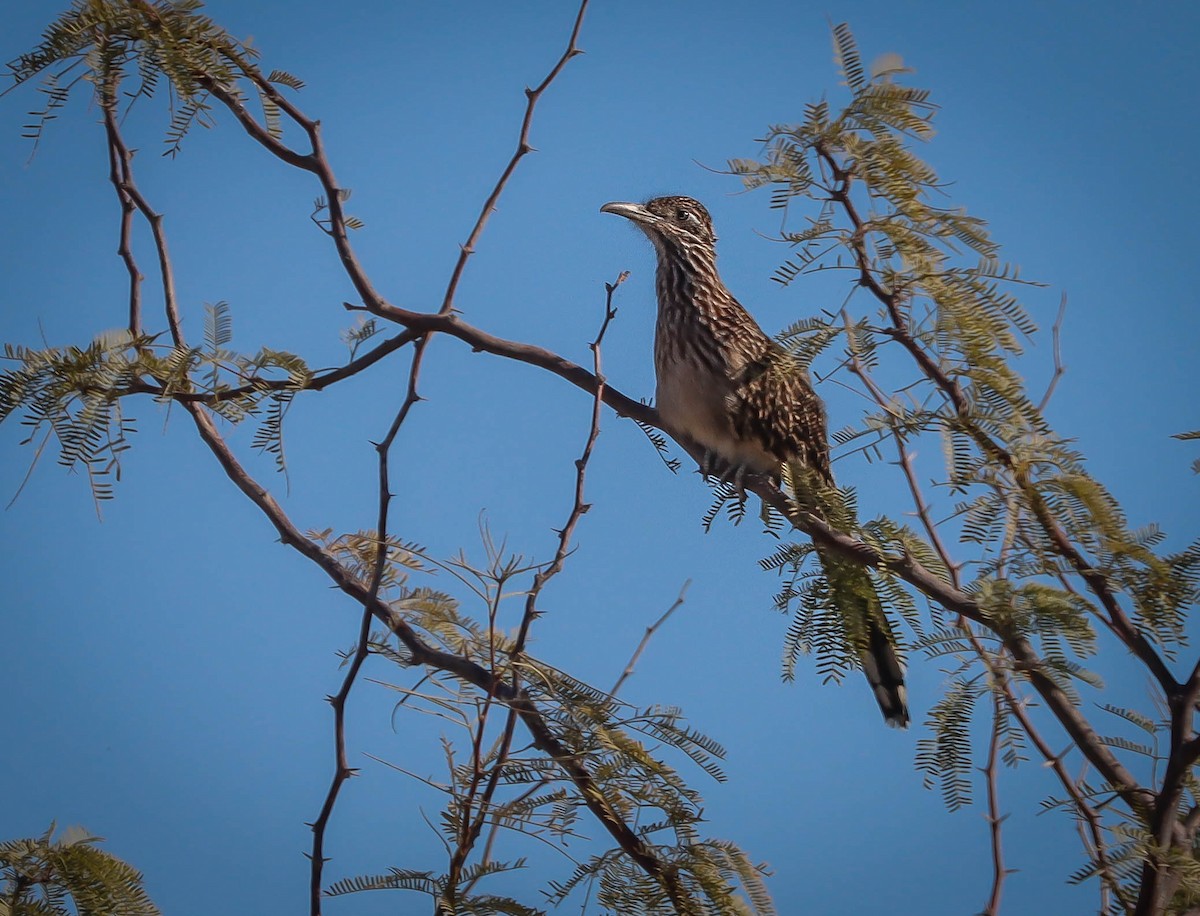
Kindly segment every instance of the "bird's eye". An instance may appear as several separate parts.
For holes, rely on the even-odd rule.
[[[680,209],[675,214],[678,221],[682,223],[689,221],[692,217],[691,211],[684,209]]]

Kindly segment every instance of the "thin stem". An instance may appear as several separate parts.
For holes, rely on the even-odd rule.
[[[985,916],[998,916],[1006,873],[1004,862],[1002,835],[1002,824],[1005,818],[999,811],[998,754],[1002,725],[1001,695],[993,691],[993,724],[984,771],[987,790],[988,818],[993,870],[991,890],[984,912]]]
[[[137,265],[132,248],[133,219],[136,206],[126,188],[128,181],[132,154],[121,141],[116,119],[117,94],[119,83],[119,71],[114,69],[101,89],[101,105],[106,133],[110,164],[109,179],[117,195],[121,210],[118,252],[124,263],[129,276],[128,330],[131,337],[136,338],[142,334],[141,311],[141,293],[143,277]]]
[[[558,544],[552,561],[536,573],[531,587],[527,595],[523,614],[510,656],[512,661],[511,690],[520,691],[520,662],[533,621],[540,615],[537,605],[539,597],[550,580],[560,572],[570,551],[571,540],[578,523],[591,506],[585,501],[586,471],[600,431],[604,385],[602,369],[601,346],[609,325],[617,313],[611,302],[616,288],[628,278],[628,272],[623,272],[614,282],[605,284],[606,294],[603,319],[595,338],[590,345],[593,355],[594,374],[598,381],[591,412],[589,429],[581,456],[575,462],[576,471],[572,505],[565,524],[558,532]],[[501,769],[510,750],[515,714],[510,710],[499,752],[493,766],[487,794],[489,804]],[[482,806],[470,840],[472,844],[476,842],[484,825],[485,810]],[[493,826],[485,845],[484,862],[488,861],[488,855],[499,827],[498,823]],[[535,785],[528,792],[537,791]]]
[[[466,242],[461,246],[460,253],[447,286],[438,314],[447,314],[453,309],[457,290],[468,260],[475,252],[478,241],[507,184],[522,158],[534,150],[529,141],[535,108],[542,95],[559,75],[572,58],[584,52],[576,45],[590,0],[581,0],[566,49],[538,86],[533,89],[525,88],[527,102],[521,125],[516,149],[486,200]]]
[[[615,697],[623,685],[634,672],[638,661],[653,637],[656,633],[685,601],[686,593],[691,584],[692,579],[688,579],[684,583],[674,601],[663,614],[647,627],[637,647],[618,678],[609,692],[611,696]]]
[[[172,341],[177,348],[183,348],[182,324],[177,300],[173,266],[169,253],[162,215],[154,211],[135,183],[132,170],[132,153],[126,144],[116,122],[115,98],[112,105],[103,105],[105,125],[110,152],[110,164],[115,170],[115,184],[124,212],[127,201],[141,213],[150,228],[158,258],[163,294],[163,305]],[[132,333],[134,327],[141,329],[140,286],[141,278],[130,251],[126,259],[127,268],[131,274],[130,313],[129,325]],[[124,234],[127,217],[123,211],[122,222],[122,245],[128,247],[128,239]]]
[[[342,786],[357,771],[349,766],[345,744],[345,710],[348,697],[369,651],[370,627],[373,615],[368,604],[361,615],[358,637],[349,667],[338,692],[330,701],[334,712],[335,771],[317,819],[311,825],[313,836],[310,863],[310,916],[320,916],[322,895],[325,833]],[[391,495],[389,480],[389,460],[391,447],[412,406],[420,400],[417,385],[427,338],[421,338],[414,350],[406,395],[384,438],[377,446],[379,488],[376,533],[376,548],[368,594],[371,603],[378,601],[388,559],[388,520]]]
[[[884,307],[893,325],[884,331],[909,353],[922,371],[948,399],[959,427],[973,439],[984,454],[995,461],[1009,473],[1057,553],[1071,564],[1108,612],[1122,640],[1147,667],[1168,696],[1180,688],[1160,655],[1126,615],[1105,573],[1095,568],[1071,541],[1025,470],[1007,449],[981,429],[973,418],[970,403],[964,390],[913,336],[901,308],[902,295],[897,291],[885,288],[872,268],[866,238],[871,226],[860,214],[851,195],[853,173],[842,166],[823,142],[817,142],[814,147],[820,159],[828,165],[836,183],[831,192],[832,199],[842,207],[852,227],[849,246],[859,269],[859,281]]]
[[[1043,396],[1037,407],[1039,413],[1044,413],[1049,404],[1058,384],[1065,373],[1065,369],[1062,358],[1061,343],[1061,334],[1067,303],[1067,298],[1065,292],[1061,297],[1058,311],[1052,327],[1052,343],[1054,370],[1051,379]]]
[[[660,859],[611,804],[586,766],[556,737],[534,703],[523,691],[515,692],[494,673],[467,658],[431,647],[320,544],[310,539],[298,529],[272,495],[245,470],[215,426],[204,404],[184,400],[181,405],[191,418],[200,437],[234,485],[269,519],[283,544],[295,550],[323,570],[333,583],[391,630],[408,651],[414,665],[425,665],[448,673],[509,704],[533,737],[534,746],[556,761],[575,786],[584,804],[636,865],[660,885],[675,908],[682,913],[688,910],[687,897],[674,866]],[[155,212],[137,190],[130,175],[121,183],[150,227],[158,257],[164,292],[164,305],[176,347],[185,347],[174,290],[174,273],[161,216]],[[532,362],[547,361],[583,387],[592,387],[596,379],[585,370],[547,351],[509,342],[479,332],[479,343],[510,348]],[[369,301],[374,291],[348,247],[340,244],[346,269]],[[455,328],[454,314],[419,316],[434,323],[424,327],[413,326],[408,329],[421,337],[424,331]],[[332,182],[319,141],[316,122],[311,122],[315,158],[326,166],[321,180]],[[632,413],[656,416],[634,401]],[[118,133],[118,150],[127,150]],[[603,399],[611,404],[614,400],[610,392]],[[345,225],[338,216],[333,227]],[[337,198],[331,198],[332,210]]]

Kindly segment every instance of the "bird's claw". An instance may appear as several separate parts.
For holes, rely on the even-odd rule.
[[[703,477],[714,480],[719,484],[729,484],[733,486],[739,501],[744,503],[747,499],[743,482],[748,470],[745,464],[735,464],[724,459],[711,450],[706,450],[700,464],[700,471]]]

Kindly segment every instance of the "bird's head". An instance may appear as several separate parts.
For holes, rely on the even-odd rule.
[[[612,202],[602,205],[601,211],[615,214],[629,219],[645,233],[660,251],[701,249],[713,252],[716,240],[711,218],[704,206],[692,198],[681,196],[667,196],[653,199],[644,204],[624,202]]]

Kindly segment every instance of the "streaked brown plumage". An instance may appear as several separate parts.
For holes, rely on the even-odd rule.
[[[656,198],[645,204],[611,202],[600,209],[632,220],[651,240],[657,252],[656,288],[658,307],[654,352],[657,381],[656,406],[668,431],[701,444],[712,460],[706,463],[768,475],[779,481],[783,465],[790,467],[797,495],[811,510],[824,514],[817,491],[833,486],[824,405],[812,388],[806,371],[787,351],[771,340],[723,284],[716,267],[715,236],[709,212],[694,199],[676,196]],[[904,727],[909,722],[902,668],[892,644],[887,623],[867,572],[829,551],[817,549],[835,600],[847,621],[847,634],[859,633],[862,666],[888,723]]]

